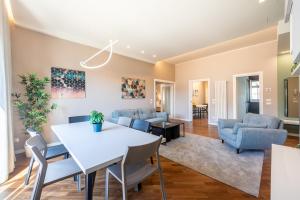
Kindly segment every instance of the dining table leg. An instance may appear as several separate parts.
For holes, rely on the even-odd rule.
[[[85,175],[85,199],[88,200],[92,200],[93,198],[93,191],[95,180],[96,175],[96,171]]]

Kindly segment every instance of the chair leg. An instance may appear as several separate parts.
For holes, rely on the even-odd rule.
[[[28,171],[26,175],[24,184],[27,185],[29,184],[29,182],[33,166],[34,162],[34,158],[33,155],[32,155],[29,166],[28,167]]]
[[[162,195],[162,199],[165,200],[166,200],[166,195],[164,185],[164,181],[161,168],[159,168],[160,183]]]
[[[105,187],[105,200],[108,200],[109,194],[109,177],[110,175],[108,170],[106,170],[106,174]]]
[[[221,142],[224,143],[224,140],[222,138]]]
[[[236,153],[239,154],[240,153],[240,149],[236,149]]]
[[[122,190],[123,200],[127,200],[127,189],[125,184],[123,181],[122,186]]]
[[[79,175],[81,174],[77,175],[77,191],[80,192],[81,192],[81,175]]]

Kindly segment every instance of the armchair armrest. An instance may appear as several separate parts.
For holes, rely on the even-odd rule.
[[[242,120],[236,119],[219,119],[218,122],[218,127],[219,129],[228,128],[233,128],[235,124],[235,123],[239,123],[243,121]]]
[[[255,128],[240,128],[237,133],[237,146],[242,149],[262,149],[271,148],[272,143],[273,144],[283,144],[285,141],[287,137],[287,131],[283,129],[275,129]]]

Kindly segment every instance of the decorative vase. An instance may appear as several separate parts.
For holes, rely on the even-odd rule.
[[[95,132],[101,132],[102,130],[102,123],[96,123],[98,124],[93,124],[94,133]]]

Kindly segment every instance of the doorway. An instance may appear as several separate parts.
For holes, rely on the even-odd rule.
[[[234,75],[233,80],[233,112],[234,118],[238,119],[242,119],[245,114],[248,113],[262,114],[263,112],[263,106],[262,108],[263,102],[263,79],[262,74],[263,73],[260,72],[256,73],[252,73],[246,74]]]
[[[156,112],[167,112],[172,119],[174,116],[174,110],[175,84],[174,82],[163,80],[154,80],[154,107],[156,110]]]
[[[209,113],[210,109],[210,80],[208,79],[199,79],[197,80],[190,80],[189,83],[189,121],[201,121],[201,123],[205,122],[206,124],[209,123],[209,119],[210,117]]]

